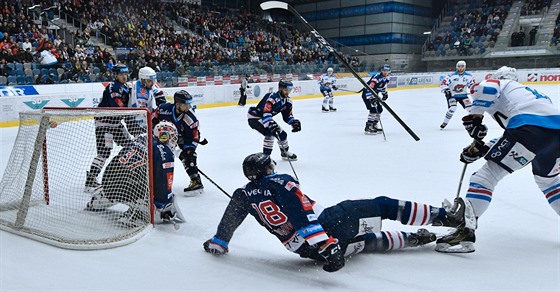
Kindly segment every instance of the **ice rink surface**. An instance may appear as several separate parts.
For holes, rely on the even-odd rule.
[[[0,230],[0,291],[273,291],[316,291],[321,290],[358,291],[560,291],[560,220],[535,184],[529,167],[515,173],[502,180],[496,188],[488,211],[480,218],[475,253],[456,255],[436,253],[432,244],[419,248],[383,253],[361,254],[348,259],[345,268],[335,273],[325,273],[319,264],[291,253],[252,218],[247,218],[231,239],[228,256],[215,257],[204,252],[201,244],[213,235],[228,201],[227,197],[204,177],[205,193],[194,197],[183,197],[182,190],[190,182],[180,163],[176,163],[174,189],[186,221],[177,232],[171,225],[157,226],[136,243],[115,249],[92,251],[73,251],[57,248]],[[387,102],[422,140],[415,142],[386,110],[381,116],[387,140],[381,135],[369,136],[363,134],[367,113],[359,94],[335,97],[336,113],[321,113],[321,99],[295,100],[294,116],[302,121],[302,132],[289,134],[290,151],[297,154],[299,159],[293,164],[304,193],[326,207],[347,199],[371,198],[382,195],[439,206],[444,198],[453,199],[456,193],[462,166],[458,159],[459,153],[471,141],[459,120],[466,113],[460,106],[446,129],[439,128],[447,109],[445,99],[437,88],[391,91]],[[200,169],[229,193],[246,183],[240,164],[248,154],[262,151],[262,136],[248,127],[246,117],[247,107],[224,107],[197,110],[203,135],[210,143],[197,149]],[[0,173],[4,172],[18,128],[0,128]],[[535,89],[549,96],[558,107],[560,103],[560,85],[534,85]],[[276,145],[272,156],[278,162],[277,172],[293,174],[288,162],[280,160],[280,150]],[[402,226],[399,222],[384,221],[383,230],[416,231],[415,226]],[[488,138],[501,136],[502,130],[488,115],[484,120],[490,129]],[[468,166],[461,194],[465,194],[470,174],[483,165],[482,160]],[[441,235],[448,232],[448,228],[427,228]],[[276,120],[285,130],[290,128],[277,116]]]

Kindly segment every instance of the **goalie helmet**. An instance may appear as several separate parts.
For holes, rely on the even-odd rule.
[[[156,81],[157,77],[156,72],[150,67],[145,66],[147,67],[143,67],[139,70],[138,77],[140,80],[144,79]]]
[[[179,90],[181,91],[177,91],[174,95],[174,103],[187,104],[191,104],[193,99],[193,98],[188,92],[184,90]]]
[[[503,79],[507,79],[517,81],[517,76],[516,69],[511,67],[505,66],[503,66],[497,70],[491,77],[491,79],[498,79],[502,80]]]
[[[153,136],[162,143],[165,144],[172,150],[177,146],[178,137],[176,128],[174,124],[170,122],[166,121],[162,121],[155,126],[153,130]]]
[[[274,169],[276,164],[276,162],[269,157],[271,156],[261,153],[257,153],[249,155],[245,158],[242,165],[244,174],[250,181],[255,181],[267,175],[274,173]]]

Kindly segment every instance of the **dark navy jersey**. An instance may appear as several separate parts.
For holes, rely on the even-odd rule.
[[[126,84],[122,84],[115,80],[108,85],[107,85],[103,92],[103,95],[101,101],[97,107],[126,107],[128,103],[130,95],[130,91]]]
[[[157,118],[161,121],[168,121],[173,123],[177,129],[178,133],[178,145],[183,150],[190,148],[196,148],[200,140],[199,122],[192,107],[188,112],[177,115],[175,104],[169,103],[164,103],[159,106],[156,112]]]
[[[229,242],[236,228],[242,223],[246,216],[250,214],[264,227],[281,241],[288,250],[295,252],[306,242],[310,245],[314,245],[328,239],[328,236],[321,225],[317,220],[318,215],[314,211],[315,202],[302,193],[297,182],[291,176],[284,174],[274,174],[265,177],[255,182],[251,182],[235,191],[218,227],[216,237]]]
[[[254,107],[250,107],[248,113],[248,119],[261,119],[261,121],[265,127],[267,126],[269,121],[271,121],[274,116],[280,113],[282,114],[283,119],[287,124],[291,124],[292,120],[294,119],[292,111],[293,109],[293,104],[291,98],[282,98],[280,92],[273,93],[267,93],[259,103]]]
[[[152,142],[153,152],[152,156],[153,164],[153,174],[154,196],[154,202],[157,208],[162,208],[172,201],[172,189],[174,170],[174,155],[171,149],[166,145],[162,143],[157,139],[153,137],[153,144]]]
[[[375,74],[377,75],[372,76],[368,82],[368,85],[377,93],[385,93],[389,81],[388,77],[384,77],[382,73]]]

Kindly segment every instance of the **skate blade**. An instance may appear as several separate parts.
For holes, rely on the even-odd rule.
[[[187,197],[196,196],[202,194],[204,192],[203,189],[193,190],[189,191],[189,190],[184,189],[184,196]]]
[[[474,244],[475,243],[471,242],[463,241],[464,242],[460,242],[460,244],[452,246],[450,244],[446,243],[440,243],[436,245],[435,250],[436,251],[442,253],[471,253],[475,251]]]
[[[291,159],[287,157],[282,157],[282,160],[289,161],[297,161],[297,158],[293,159]]]
[[[377,132],[364,132],[365,135],[376,135],[380,133]]]

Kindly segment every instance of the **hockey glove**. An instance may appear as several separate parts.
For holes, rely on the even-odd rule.
[[[208,144],[208,140],[205,138],[198,142],[200,145],[204,145]]]
[[[345,263],[344,255],[342,249],[339,244],[338,239],[329,236],[329,239],[324,242],[320,248],[318,252],[326,261],[327,263],[323,265],[323,270],[330,272],[334,272],[339,270],[344,267]]]
[[[452,95],[450,89],[448,89],[448,88],[444,90],[444,94],[447,99],[453,98],[452,97]]]
[[[382,95],[382,101],[386,101],[388,98],[388,93],[387,92],[383,92]]]
[[[272,134],[274,136],[278,136],[280,134],[281,130],[278,124],[273,120],[270,120],[268,124],[268,128]]]
[[[294,119],[291,124],[292,128],[292,132],[297,132],[301,131],[301,123],[298,119]]]
[[[203,245],[205,251],[214,255],[224,255],[229,252],[228,247],[228,242],[221,240],[214,236],[213,238],[206,241]]]
[[[335,85],[334,85],[331,87],[335,90],[338,90],[338,87]]]
[[[469,134],[471,138],[481,141],[487,134],[488,129],[486,125],[482,124],[482,122],[483,116],[478,116],[468,115],[462,118],[463,124],[465,128]]]
[[[461,154],[460,155],[460,161],[466,164],[470,164],[470,163],[474,162],[482,157],[488,152],[490,148],[483,143],[483,142],[479,140],[475,140],[474,143],[464,148]]]

